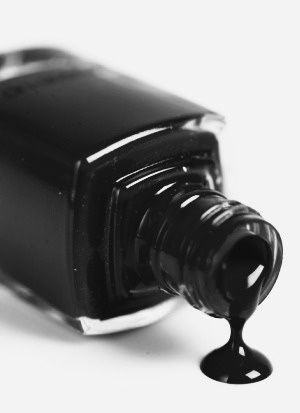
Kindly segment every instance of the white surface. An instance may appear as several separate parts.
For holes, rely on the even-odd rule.
[[[280,411],[286,409],[291,412],[299,411],[299,308],[300,285],[298,272],[299,244],[299,189],[298,178],[300,171],[299,122],[300,101],[299,75],[299,1],[227,1],[193,2],[159,1],[81,2],[69,1],[10,1],[1,3],[0,50],[5,51],[18,47],[44,44],[62,46],[141,78],[217,110],[226,116],[228,124],[221,146],[228,195],[256,208],[280,230],[284,241],[285,261],[279,280],[273,291],[247,325],[245,335],[249,344],[265,352],[274,364],[274,373],[267,381],[247,386],[231,386],[214,382],[206,378],[198,369],[198,362],[208,351],[224,343],[229,333],[224,321],[213,319],[185,306],[167,319],[151,327],[121,335],[97,338],[80,337],[49,320],[38,312],[10,297],[2,290],[0,296],[0,409],[4,412],[112,412],[194,411],[227,412]]]

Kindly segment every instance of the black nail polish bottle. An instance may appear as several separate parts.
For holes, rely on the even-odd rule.
[[[215,317],[229,317],[228,295],[238,294],[240,281],[231,276],[219,277],[229,250],[240,257],[246,252],[254,256],[263,255],[266,262],[259,303],[267,296],[276,279],[281,265],[282,247],[278,232],[254,210],[240,203],[226,199],[222,192],[222,181],[217,136],[223,125],[222,117],[204,108],[97,65],[87,63],[61,51],[46,49],[32,49],[0,56],[0,265],[3,271],[2,282],[86,334],[98,334],[138,327],[154,321],[168,312],[174,306],[174,296],[182,295],[192,305]]]

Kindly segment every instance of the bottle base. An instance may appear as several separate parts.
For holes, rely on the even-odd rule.
[[[84,335],[102,335],[120,332],[146,326],[156,322],[163,318],[177,306],[178,302],[178,298],[172,298],[150,307],[132,313],[103,320],[90,318],[85,316],[76,317],[72,317],[58,310],[53,307],[43,299],[36,295],[32,290],[8,276],[1,271],[0,276],[0,285],[5,288],[18,297],[36,307],[57,322],[61,323]]]

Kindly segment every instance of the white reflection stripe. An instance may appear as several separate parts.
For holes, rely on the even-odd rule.
[[[91,163],[96,160],[113,151],[132,142],[147,136],[155,134],[162,131],[170,129],[169,125],[168,127],[155,128],[141,132],[135,134],[125,138],[105,148],[86,158],[89,163]]]
[[[194,195],[183,202],[181,203],[180,208],[183,208],[192,202],[200,197],[200,195]]]
[[[141,178],[127,185],[126,188],[129,188],[151,177],[159,174],[169,170],[174,169],[173,167],[169,167],[171,168],[167,168],[157,171],[156,171]]]
[[[247,287],[249,288],[254,285],[256,281],[257,281],[261,274],[264,269],[264,267],[263,265],[259,265],[248,277],[247,282]]]

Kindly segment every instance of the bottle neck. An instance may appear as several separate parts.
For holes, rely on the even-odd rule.
[[[167,187],[145,213],[140,223],[135,240],[135,252],[137,271],[146,283],[152,279],[164,291],[172,295],[181,295],[194,307],[216,317],[230,317],[239,300],[247,301],[247,290],[257,281],[255,277],[262,279],[258,300],[258,304],[266,297],[276,281],[281,264],[282,248],[280,237],[275,228],[264,220],[256,211],[238,202],[229,200],[222,193],[194,184],[189,183]],[[248,313],[254,311],[246,306],[244,311]],[[246,319],[251,314],[245,314]]]

